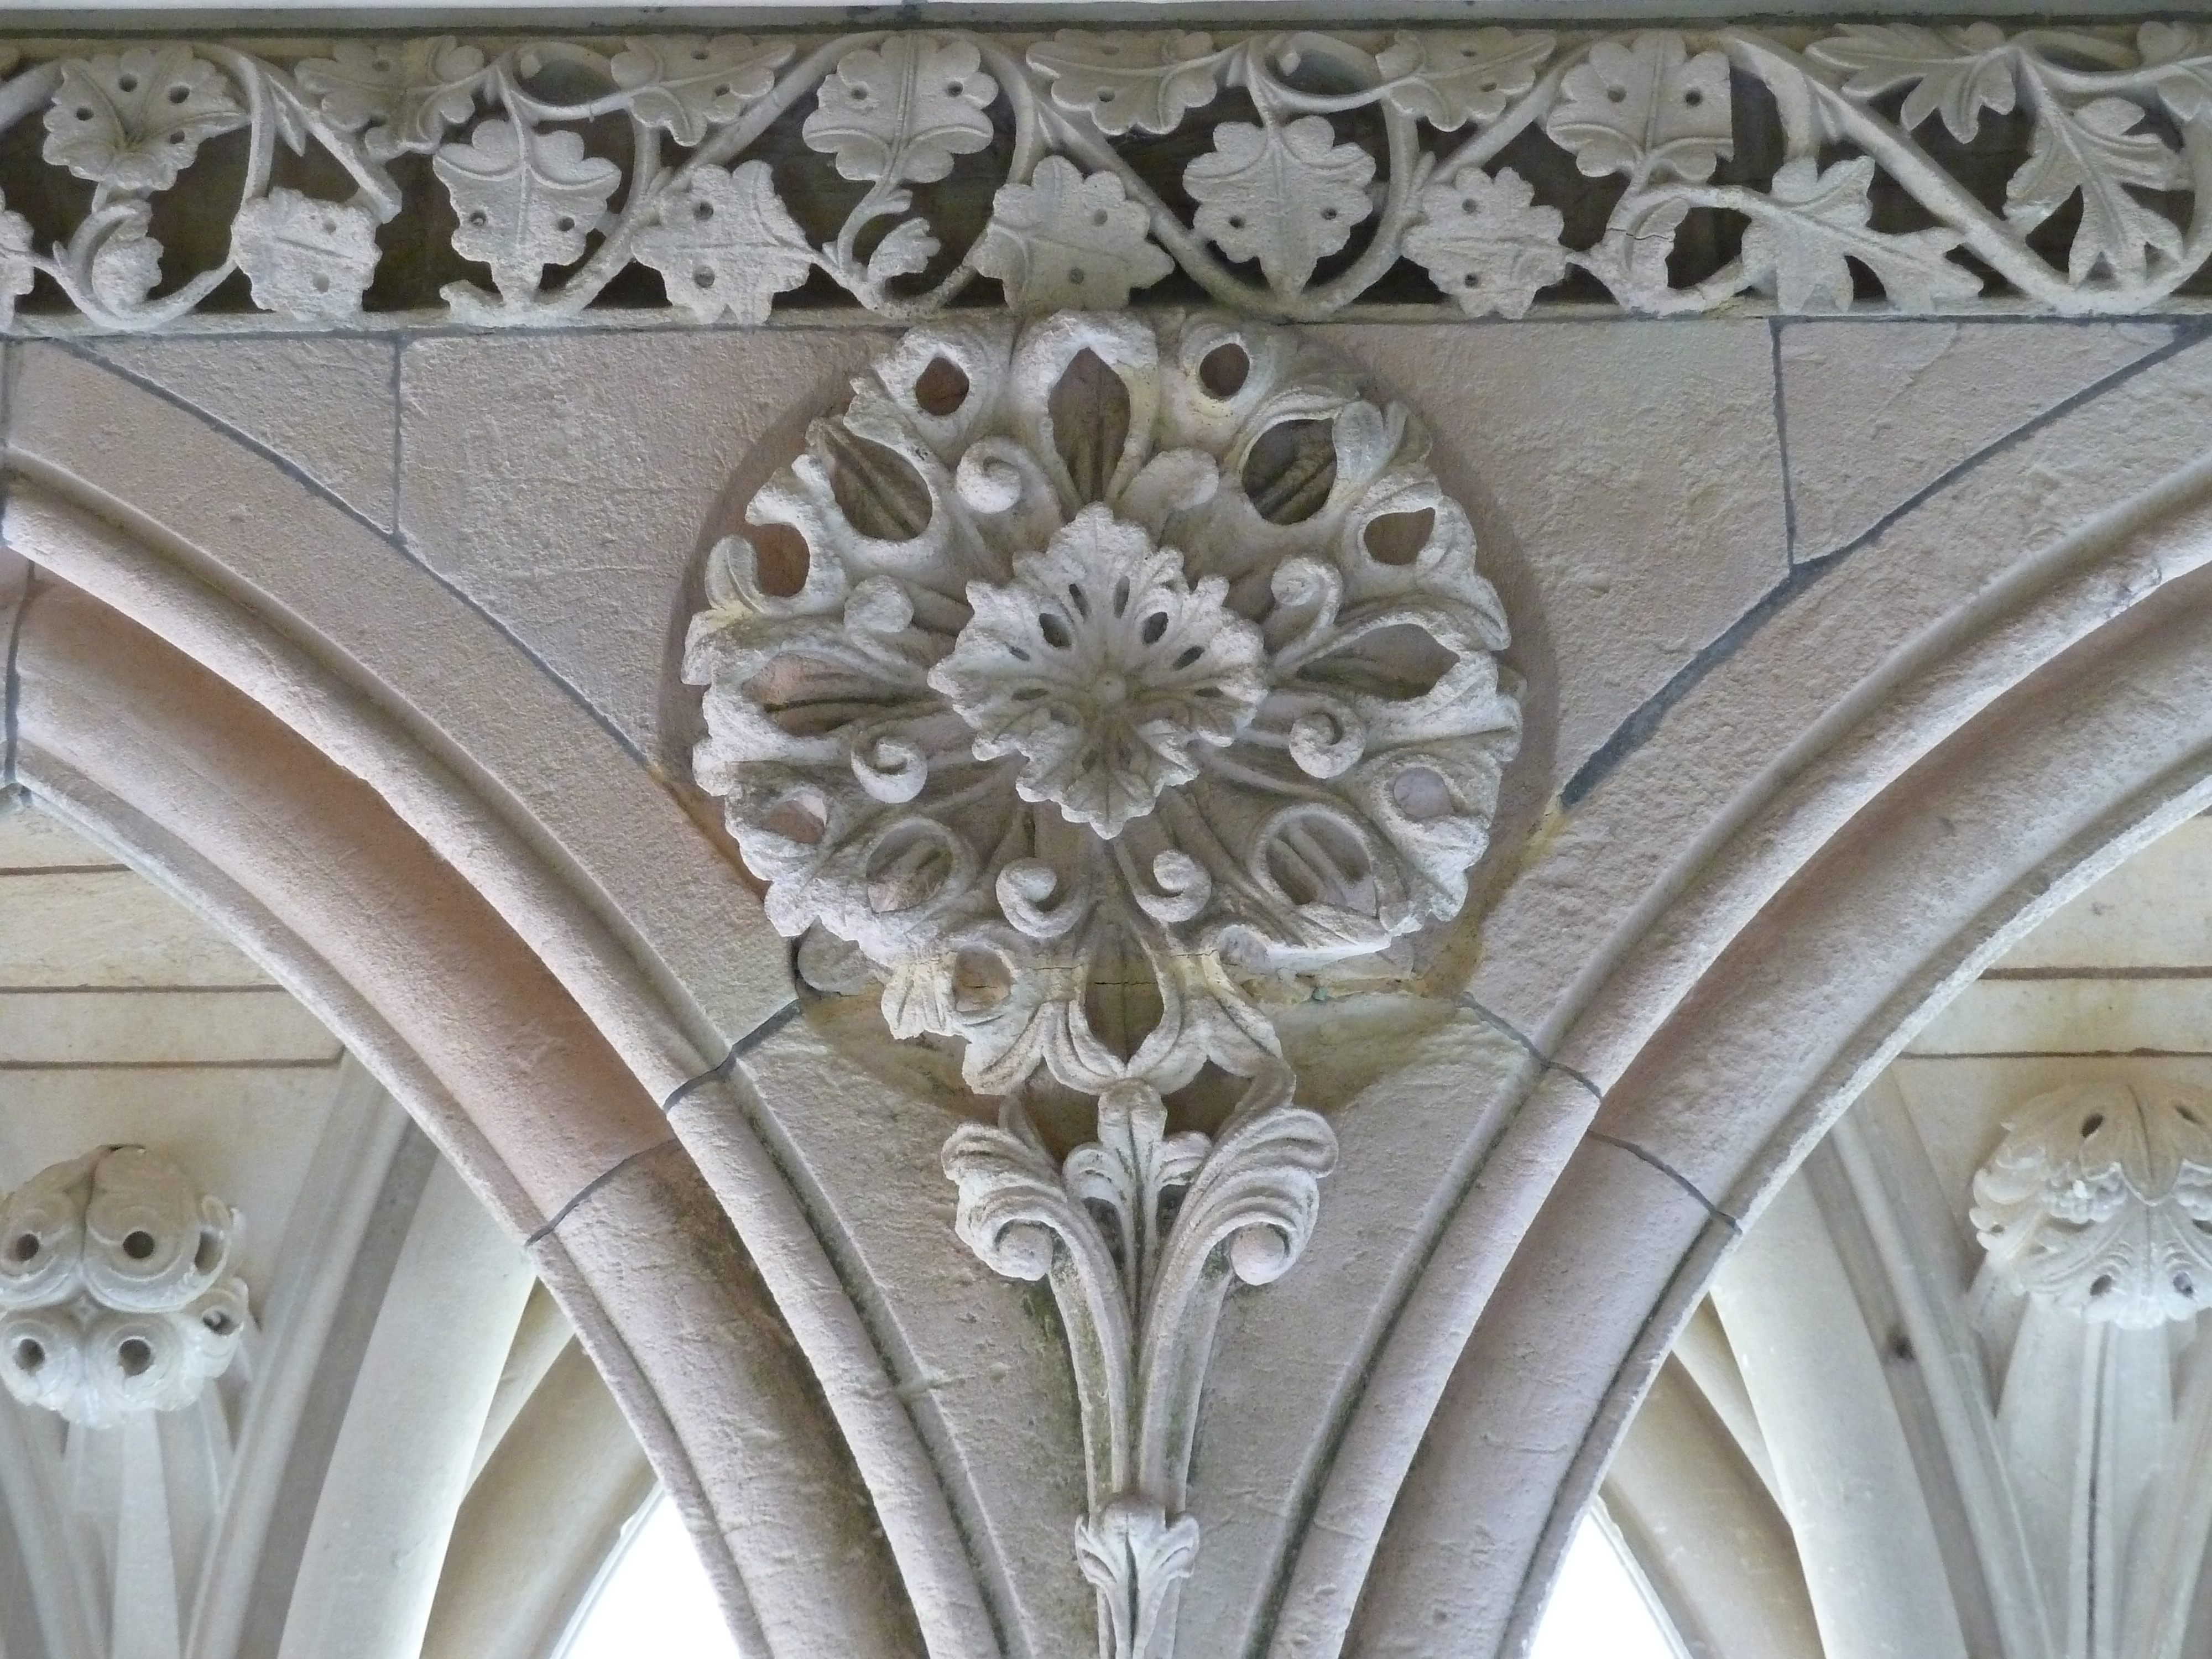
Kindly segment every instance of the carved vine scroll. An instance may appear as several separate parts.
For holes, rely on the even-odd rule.
[[[0,131],[44,131],[38,144],[0,145],[0,312],[69,307],[103,330],[156,329],[200,308],[252,306],[305,325],[338,325],[368,310],[488,325],[547,323],[660,306],[691,320],[762,323],[775,307],[847,303],[909,321],[993,288],[1016,311],[1121,307],[1148,291],[1257,316],[1311,320],[1366,300],[1470,315],[1521,315],[1540,300],[1609,303],[1646,314],[1707,311],[1749,299],[1791,313],[1872,304],[1916,313],[1989,304],[2076,313],[2142,312],[2201,289],[2212,244],[2212,25],[2155,21],[2132,28],[1895,24],[1602,33],[1508,29],[1012,33],[881,29],[834,37],[648,36],[618,43],[366,38],[275,56],[213,41],[49,48],[0,60]]]

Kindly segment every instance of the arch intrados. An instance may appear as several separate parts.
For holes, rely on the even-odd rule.
[[[1377,1548],[1349,1650],[1418,1651],[1419,1633],[1444,1627],[1474,1650],[1516,1651],[1528,1638],[1572,1528],[1658,1364],[1736,1235],[1845,1107],[1953,993],[2056,907],[2212,798],[2212,465],[2197,464],[1984,592],[1897,654],[1839,731],[1746,813],[1698,880],[1666,906],[1583,1006],[1559,1050],[1603,1099],[1562,1068],[1547,1076],[1540,1100],[1589,1126],[1517,1247],[1445,1388]],[[1546,1379],[1596,1379],[1535,1402],[1515,1378],[1540,1353]],[[2000,827],[2011,839],[1946,828]]]

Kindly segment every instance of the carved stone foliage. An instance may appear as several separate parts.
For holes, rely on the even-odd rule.
[[[747,507],[756,532],[720,544],[687,647],[686,675],[708,688],[696,776],[718,796],[780,930],[808,936],[800,966],[819,985],[849,990],[872,970],[893,1031],[963,1038],[970,1086],[1003,1094],[1038,1067],[1090,1094],[1128,1079],[1172,1091],[1207,1063],[1251,1077],[1278,1053],[1252,981],[1367,955],[1460,910],[1519,731],[1517,705],[1493,658],[1508,637],[1497,596],[1476,570],[1470,525],[1425,466],[1426,438],[1403,408],[1368,401],[1340,367],[1290,334],[1219,320],[1069,313],[1025,325],[995,319],[914,331]]]
[[[2012,1120],[2006,1139],[1974,1179],[1972,1220],[1994,1268],[2013,1290],[2050,1301],[2089,1322],[2137,1329],[2194,1318],[2212,1295],[2212,1095],[2172,1085],[2149,1095],[2114,1080],[2064,1088],[2027,1103]]]
[[[247,1321],[246,1286],[227,1273],[237,1216],[222,1200],[201,1194],[180,1171],[142,1147],[106,1147],[41,1172],[0,1203],[0,1380],[20,1401],[56,1411],[73,1423],[97,1428],[136,1413],[184,1408],[230,1365]]]
[[[1889,24],[1604,33],[1504,29],[1017,33],[871,30],[823,40],[701,35],[492,45],[379,38],[261,55],[213,42],[60,48],[0,65],[0,130],[38,119],[44,144],[0,169],[0,319],[34,286],[109,329],[155,328],[212,301],[242,270],[254,304],[309,324],[432,306],[471,323],[536,323],[650,300],[653,276],[684,317],[758,322],[792,289],[913,321],[988,280],[1019,310],[1120,305],[1150,286],[1258,315],[1313,319],[1370,295],[1471,314],[1521,315],[1544,292],[1657,313],[1709,309],[1753,294],[1789,313],[1871,301],[1918,313],[1989,300],[2072,313],[2142,311],[2175,295],[2212,255],[2212,26],[2154,21],[2132,28]],[[166,248],[153,233],[155,199],[174,191],[231,236]],[[35,175],[41,163],[91,184],[90,200]]]
[[[1114,1084],[1099,1097],[1097,1138],[1055,1164],[1016,1098],[1006,1103],[998,1127],[965,1125],[946,1142],[943,1164],[959,1189],[957,1232],[984,1262],[1010,1278],[1049,1283],[1068,1335],[1083,1421],[1089,1508],[1074,1531],[1077,1562],[1097,1593],[1102,1659],[1170,1659],[1181,1588],[1197,1565],[1200,1528],[1182,1510],[1200,1394],[1222,1300],[1234,1284],[1267,1285],[1289,1270],[1306,1246],[1319,1206],[1318,1182],[1336,1161],[1336,1139],[1322,1118],[1290,1105],[1289,1072],[1272,1066],[1254,1083],[1218,1138],[1167,1132],[1167,1111],[1158,1092],[1144,1084]]]

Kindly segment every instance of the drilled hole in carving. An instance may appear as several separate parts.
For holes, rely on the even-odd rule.
[[[876,846],[869,864],[866,891],[871,908],[880,915],[908,911],[927,902],[943,886],[952,872],[953,860],[941,829],[925,822],[909,821],[888,832]]]
[[[1196,664],[1204,654],[1204,647],[1194,645],[1187,647],[1175,658],[1173,666],[1178,670],[1187,669]]]
[[[2091,1114],[2083,1121],[2081,1127],[2081,1135],[2085,1139],[2092,1136],[2106,1122],[2103,1114]]]
[[[1369,554],[1379,563],[1399,568],[1413,564],[1428,543],[1436,522],[1433,509],[1422,509],[1417,512],[1385,514],[1370,521],[1362,536]]]
[[[879,540],[902,542],[919,537],[928,526],[933,512],[927,485],[909,463],[888,448],[851,434],[840,423],[823,422],[816,430],[827,453],[833,494],[842,514],[860,534]]]
[[[1304,677],[1346,691],[1398,701],[1412,701],[1428,696],[1458,662],[1456,655],[1439,643],[1426,629],[1413,623],[1397,623],[1366,633],[1349,645],[1309,665]]]
[[[2099,1275],[2092,1283],[2089,1288],[2089,1294],[2094,1298],[2100,1298],[2111,1293],[2115,1289],[2115,1280],[2110,1273]]]
[[[1441,774],[1428,767],[1411,767],[1398,774],[1389,787],[1393,801],[1407,818],[1415,822],[1431,822],[1449,816],[1455,810],[1449,787]]]
[[[1079,583],[1069,583],[1066,587],[1071,604],[1079,617],[1088,620],[1091,614],[1090,605],[1086,593]]]
[[[916,403],[927,414],[941,418],[954,415],[966,401],[971,386],[968,377],[959,366],[943,356],[933,357],[915,381],[914,389]]]
[[[1131,416],[1130,397],[1126,385],[1094,351],[1085,348],[1072,360],[1047,402],[1055,449],[1068,471],[1079,502],[1100,501],[1120,459],[1128,435]]]
[[[27,1337],[18,1340],[13,1352],[14,1361],[18,1370],[27,1374],[34,1374],[43,1368],[47,1357],[43,1345]]]
[[[1123,1062],[1130,1059],[1160,1023],[1164,1012],[1158,985],[1151,963],[1129,934],[1117,925],[1105,928],[1097,942],[1085,996],[1084,1013],[1092,1034]]]
[[[799,796],[793,796],[778,802],[763,815],[763,827],[770,833],[805,845],[814,845],[821,841],[827,823],[820,802]]]
[[[117,1351],[117,1358],[119,1368],[126,1376],[135,1377],[142,1375],[152,1366],[154,1355],[150,1345],[142,1338],[131,1337],[119,1343]]]
[[[18,1236],[10,1245],[10,1255],[13,1260],[20,1263],[27,1262],[34,1258],[40,1252],[41,1246],[37,1236],[27,1232]]]
[[[1364,843],[1349,826],[1322,812],[1295,814],[1281,823],[1269,839],[1266,854],[1267,871],[1279,889],[1296,904],[1303,906],[1319,903],[1364,915],[1376,915],[1379,907],[1372,863]]]
[[[1336,479],[1336,459],[1331,426],[1319,421],[1289,421],[1269,428],[1254,443],[1242,476],[1243,488],[1262,518],[1279,525],[1296,525],[1313,516],[1325,503]]]
[[[971,950],[957,953],[953,968],[953,1002],[957,1012],[971,1017],[987,1014],[1002,1005],[1012,993],[1012,975],[1006,963],[994,951]]]
[[[2176,1272],[2172,1281],[2175,1291],[2185,1298],[2193,1299],[2194,1294],[2193,1279],[2185,1272]]]
[[[810,564],[810,550],[804,536],[793,526],[770,522],[750,531],[747,537],[754,550],[757,583],[762,592],[776,598],[797,595],[805,586]]]
[[[1039,629],[1047,643],[1056,649],[1066,650],[1071,646],[1073,635],[1066,623],[1057,616],[1048,611],[1041,611],[1039,615]]]
[[[143,1261],[154,1255],[157,1242],[149,1231],[141,1229],[130,1231],[122,1241],[122,1248],[125,1255],[134,1261]]]
[[[1249,356],[1243,346],[1231,342],[1216,347],[1207,353],[1199,366],[1199,379],[1205,390],[1215,398],[1224,400],[1233,398],[1243,386],[1249,376],[1251,366]]]
[[[202,1323],[206,1329],[218,1336],[228,1334],[234,1328],[234,1322],[227,1313],[220,1310],[210,1310],[203,1317]]]

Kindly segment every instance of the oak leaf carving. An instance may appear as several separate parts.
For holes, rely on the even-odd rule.
[[[769,165],[756,159],[729,171],[705,167],[693,173],[686,185],[663,198],[655,223],[638,234],[635,245],[639,260],[662,274],[671,302],[698,322],[713,322],[727,311],[743,323],[757,325],[768,319],[775,294],[802,285],[815,265],[815,253],[776,193]]]
[[[1720,157],[1733,153],[1729,60],[1717,51],[1689,57],[1680,34],[1650,30],[1624,41],[1601,40],[1562,80],[1560,98],[1546,119],[1546,131],[1575,155],[1579,171],[1592,178],[1618,173],[1697,181],[1710,178]]]
[[[1493,177],[1471,162],[1450,175],[1430,179],[1418,196],[1418,216],[1405,235],[1404,248],[1468,316],[1500,314],[1515,319],[1525,314],[1539,290],[1564,278],[1569,260],[1560,241],[1564,216],[1555,209],[1534,204],[1533,187],[1509,167]]]
[[[1304,289],[1321,259],[1343,248],[1353,228],[1373,211],[1367,189],[1376,168],[1373,155],[1354,144],[1336,143],[1330,122],[1320,116],[1303,116],[1285,125],[1223,124],[1213,130],[1214,149],[1190,162],[1184,173],[1184,189],[1199,204],[1194,227],[1235,261],[1257,259],[1271,288],[1285,295]]]
[[[2101,262],[2119,279],[2136,282],[2145,275],[2149,249],[2176,258],[2183,252],[2182,232],[2171,220],[2130,194],[2129,186],[2166,191],[2177,183],[2179,158],[2154,132],[2138,131],[2147,112],[2126,98],[2104,97],[2075,109],[2047,99],[2040,108],[2030,156],[2008,183],[2006,216],[2024,228],[2040,224],[2078,191],[2081,198],[2081,219],[2069,251],[2069,278],[2077,285]]]
[[[1868,192],[1875,174],[1875,161],[1865,156],[1838,162],[1823,173],[1809,156],[1788,162],[1775,173],[1771,197],[1787,211],[1754,217],[1745,231],[1741,255],[1747,275],[1787,313],[1848,309],[1855,289],[1848,259],[1856,258],[1874,272],[1894,305],[1911,311],[1934,311],[1941,302],[1971,299],[1982,290],[1978,277],[1945,256],[1961,240],[1956,233],[1939,228],[1893,235],[1870,230],[1871,208]]]
[[[466,122],[475,111],[477,90],[485,80],[485,57],[478,47],[460,45],[451,35],[400,42],[340,41],[329,58],[309,58],[298,65],[295,77],[304,94],[316,100],[324,118],[340,131],[362,133],[363,147],[372,159],[384,162],[404,153],[428,153],[437,147],[449,129]]]
[[[1050,41],[1032,46],[1026,55],[1029,64],[1050,81],[1053,104],[1069,113],[1086,115],[1102,133],[1116,137],[1133,130],[1162,135],[1176,128],[1186,112],[1211,102],[1218,95],[1219,57],[1206,34],[1174,32],[1100,34],[1063,29]]]
[[[203,141],[246,125],[246,117],[219,70],[183,45],[169,45],[62,62],[59,84],[46,112],[45,159],[87,180],[137,194],[167,189],[193,159]]]
[[[453,245],[464,257],[489,264],[501,295],[511,297],[534,292],[544,266],[571,263],[582,254],[587,234],[600,224],[608,198],[623,177],[613,161],[586,155],[582,136],[568,130],[540,131],[502,118],[483,122],[465,143],[446,143],[434,156],[433,167],[447,189],[459,222]]]
[[[668,131],[676,142],[688,146],[701,143],[713,126],[734,120],[775,88],[776,71],[790,60],[795,49],[789,41],[756,41],[740,33],[708,37],[635,38],[610,63],[615,83],[631,94],[630,109],[639,120]]]
[[[125,313],[142,305],[161,280],[161,244],[148,234],[151,220],[150,207],[135,200],[113,210],[110,227],[104,228],[90,259],[88,275],[94,300],[111,313]]]
[[[972,42],[925,34],[896,34],[876,46],[847,52],[819,87],[817,108],[805,122],[801,133],[809,148],[834,156],[838,174],[852,180],[932,183],[949,176],[955,156],[981,151],[991,143],[994,129],[987,110],[998,94],[996,81],[981,70],[981,53]]]
[[[2152,80],[2164,104],[2177,120],[2186,122],[2200,118],[2212,110],[2212,29],[2202,25],[2153,21],[2142,24],[2137,35],[2137,51],[2144,66],[2156,70]]]
[[[380,256],[374,217],[361,205],[317,200],[289,188],[280,187],[242,205],[233,225],[233,255],[249,277],[255,302],[265,309],[304,320],[339,320],[359,313],[362,296],[372,281]]]
[[[1402,113],[1446,131],[1455,130],[1471,122],[1480,126],[1498,119],[1511,102],[1528,91],[1554,46],[1553,37],[1491,27],[1472,31],[1403,33],[1376,60],[1386,81],[1388,101]]]
[[[1121,179],[1110,172],[1085,176],[1065,157],[1048,156],[1040,162],[1030,183],[1003,185],[994,196],[993,216],[974,252],[975,269],[1003,283],[1010,305],[1023,312],[1069,308],[1116,309],[1128,305],[1132,289],[1159,281],[1173,269],[1173,261],[1149,239],[1149,214],[1141,204],[1128,201]]]
[[[1900,125],[1909,132],[1938,112],[1953,137],[1964,143],[1974,138],[1984,110],[2001,115],[2011,112],[2017,98],[2016,52],[2000,28],[1984,21],[1961,27],[1935,27],[1918,24],[1844,25],[1838,36],[1814,44],[1807,54],[1826,67],[1847,72],[1844,90],[1861,100],[1874,99],[1900,86],[1911,86],[1900,112]]]

